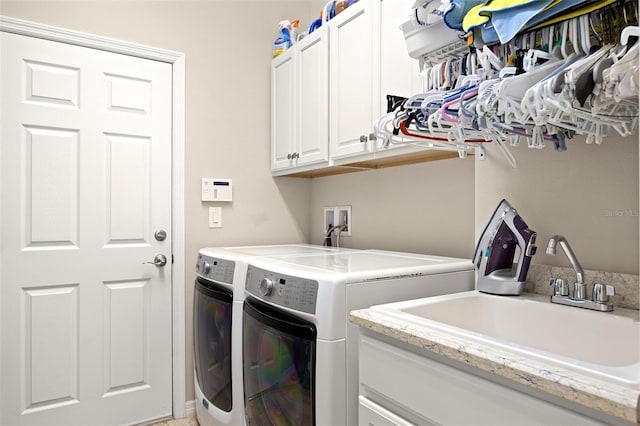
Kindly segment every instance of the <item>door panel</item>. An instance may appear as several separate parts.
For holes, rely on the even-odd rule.
[[[79,177],[78,172],[79,150],[79,135],[77,131],[47,127],[24,126],[24,139],[22,167],[22,173],[25,184],[25,200],[26,216],[24,233],[26,237],[24,248],[47,247],[51,249],[55,247],[78,247],[78,233]]]
[[[275,170],[290,167],[292,163],[291,155],[294,151],[296,130],[295,125],[295,100],[294,91],[295,85],[294,52],[290,51],[282,54],[272,61],[271,70],[271,169]]]
[[[25,60],[24,63],[25,68],[26,86],[25,85],[26,100],[37,103],[49,104],[59,106],[67,106],[73,108],[79,108],[79,69],[56,64],[47,63]]]
[[[172,414],[171,281],[171,261],[164,268],[149,264],[158,253],[171,259],[171,64],[6,33],[0,33],[2,55],[0,111],[2,115],[0,171],[0,234],[3,240],[0,261],[0,322],[2,341],[0,356],[0,425],[104,425],[131,424]],[[166,229],[168,238],[160,242],[152,238],[156,229]]]
[[[373,144],[366,139],[372,130],[372,123],[378,116],[378,98],[380,89],[378,55],[379,36],[378,25],[378,3],[370,0],[361,0],[336,17],[329,28],[330,46],[330,150],[332,159],[370,152]]]
[[[119,111],[124,113],[150,115],[152,81],[139,79],[128,76],[109,74],[105,74],[107,84],[108,94],[107,98],[108,104],[108,109],[112,111]]]
[[[106,243],[111,246],[119,244],[139,244],[150,245],[152,234],[149,221],[150,217],[149,213],[152,193],[150,185],[151,157],[150,157],[152,140],[147,137],[129,136],[109,134],[106,137],[108,191],[111,195],[107,200],[107,215],[108,237]]]
[[[146,342],[149,337],[148,303],[149,293],[149,280],[133,280],[127,282],[105,283],[104,288],[105,297],[104,340],[105,347],[104,354],[105,358],[104,369],[105,396],[122,391],[130,391],[149,386],[149,348]]]
[[[328,160],[329,156],[328,133],[328,104],[329,94],[328,90],[329,80],[328,71],[329,63],[328,32],[326,27],[317,29],[312,36],[295,46],[298,57],[296,74],[299,79],[298,90],[297,109],[296,113],[298,118],[299,128],[297,135],[297,141],[299,145],[300,155],[296,165],[311,164]]]
[[[78,352],[79,324],[78,285],[65,285],[24,290],[23,304],[25,331],[24,359],[25,363],[24,392],[25,410],[31,410],[56,404],[77,402],[79,397],[78,386],[79,367]]]

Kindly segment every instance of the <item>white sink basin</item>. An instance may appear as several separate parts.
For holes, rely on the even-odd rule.
[[[549,303],[548,297],[533,299],[522,297],[494,296],[473,291],[375,306],[371,309],[381,311],[418,326],[432,327],[512,351],[558,363],[567,368],[575,369],[594,375],[613,379],[635,387],[640,387],[640,323],[638,319],[611,313],[604,313]]]

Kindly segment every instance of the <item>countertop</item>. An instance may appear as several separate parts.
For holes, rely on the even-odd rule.
[[[350,312],[350,321],[357,325],[421,349],[427,350],[450,359],[546,393],[593,409],[634,424],[640,424],[640,388],[629,387],[619,383],[607,381],[574,371],[524,355],[497,349],[476,341],[433,328],[411,324],[383,312],[367,309],[363,309]],[[638,318],[638,310],[616,309],[616,314]],[[523,296],[549,302],[547,297],[536,295]]]

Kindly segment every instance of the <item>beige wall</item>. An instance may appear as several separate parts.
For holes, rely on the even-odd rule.
[[[532,229],[538,232],[538,252],[533,263],[569,266],[568,259],[559,251],[555,257],[544,254],[546,245],[552,234],[565,235],[584,269],[639,274],[639,208],[638,133],[625,138],[615,135],[608,136],[602,145],[587,145],[583,136],[567,141],[568,151],[561,153],[555,152],[551,143],[541,150],[527,148],[526,144],[509,148],[517,160],[517,168],[511,168],[496,145],[487,145],[487,160],[464,160],[456,159],[403,167],[314,179],[312,186],[310,237],[315,244],[322,241],[322,210],[325,205],[353,205],[353,237],[342,238],[345,245],[357,248],[379,248],[471,258],[477,240],[500,200],[506,198]]]
[[[299,179],[272,180],[269,167],[270,91],[269,69],[272,44],[278,30],[277,23],[284,19],[302,18],[302,24],[307,26],[318,11],[302,1],[280,2],[256,1],[86,1],[13,1],[1,0],[0,14],[32,21],[182,52],[186,54],[186,147],[185,179],[186,251],[186,319],[187,401],[194,398],[192,372],[192,312],[193,268],[198,248],[206,246],[306,242],[308,238],[311,181]],[[223,206],[223,229],[207,228],[208,203],[200,202],[200,177],[232,178],[234,185],[234,202]]]
[[[471,258],[474,247],[474,161],[472,157],[453,159],[314,179],[312,185],[311,224],[312,228],[309,232],[313,243],[322,244],[323,206],[352,205],[352,236],[341,238],[345,246],[357,248],[374,248]]]
[[[496,146],[489,147],[487,161],[476,161],[475,191],[476,197],[476,232],[480,233],[500,200],[505,197],[518,211],[529,226],[538,232],[538,253],[534,258],[534,263],[569,266],[568,260],[559,250],[555,257],[546,255],[544,251],[551,235],[560,234],[566,237],[584,269],[589,269],[638,274],[639,251],[638,240],[639,177],[638,172],[638,132],[631,136],[623,138],[617,135],[608,136],[602,145],[587,145],[583,136],[567,141],[568,150],[563,153],[555,152],[551,143],[542,150],[529,149],[525,144],[511,149],[518,162],[517,169],[510,168]]]

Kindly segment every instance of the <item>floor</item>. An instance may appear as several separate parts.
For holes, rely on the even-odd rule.
[[[190,417],[188,418],[176,419],[164,421],[150,425],[151,426],[199,426],[198,420],[194,417]]]

